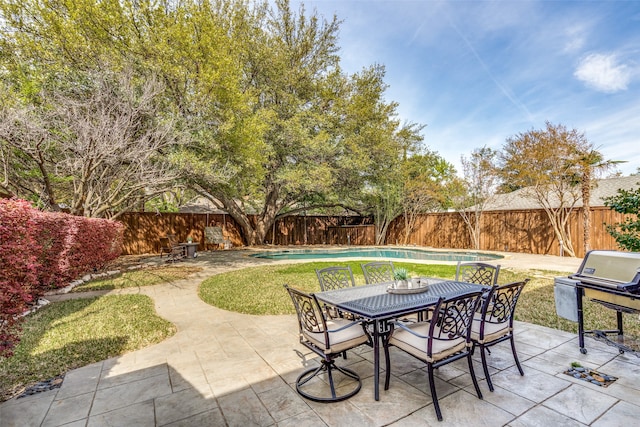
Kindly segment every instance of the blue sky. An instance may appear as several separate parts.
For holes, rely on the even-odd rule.
[[[581,131],[607,159],[628,161],[617,167],[625,175],[635,172],[640,165],[640,1],[510,1],[308,0],[303,2],[308,12],[315,10],[329,19],[335,14],[341,20],[339,45],[344,71],[352,74],[374,63],[386,66],[387,100],[399,102],[398,114],[401,120],[427,125],[423,132],[426,145],[460,169],[460,157],[469,155],[473,149],[485,146],[500,149],[508,138],[532,129],[543,129],[546,121]],[[292,6],[296,8],[300,2],[292,0]]]

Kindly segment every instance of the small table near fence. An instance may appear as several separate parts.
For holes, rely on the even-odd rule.
[[[197,248],[200,244],[196,242],[183,242],[185,243],[180,243],[178,244],[184,248],[185,257],[189,258],[196,258],[197,256]]]

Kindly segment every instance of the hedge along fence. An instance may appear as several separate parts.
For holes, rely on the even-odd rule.
[[[19,315],[48,290],[58,288],[88,272],[104,267],[107,263],[120,255],[123,235],[123,226],[119,222],[101,219],[93,219],[74,216],[68,214],[42,212],[32,207],[29,202],[15,199],[0,199],[0,355],[9,356],[17,340]]]

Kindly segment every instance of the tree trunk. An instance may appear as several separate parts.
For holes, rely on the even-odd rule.
[[[590,244],[591,210],[590,205],[591,183],[590,167],[586,167],[583,172],[581,182],[583,209],[583,247],[585,255],[590,249]]]

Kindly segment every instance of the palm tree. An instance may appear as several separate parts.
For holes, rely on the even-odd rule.
[[[594,177],[612,168],[616,164],[625,162],[624,161],[608,160],[604,160],[601,153],[593,149],[589,149],[579,157],[579,172],[581,191],[581,196],[583,204],[583,247],[585,255],[590,249],[590,233],[591,215],[590,198],[593,185],[592,181]]]

